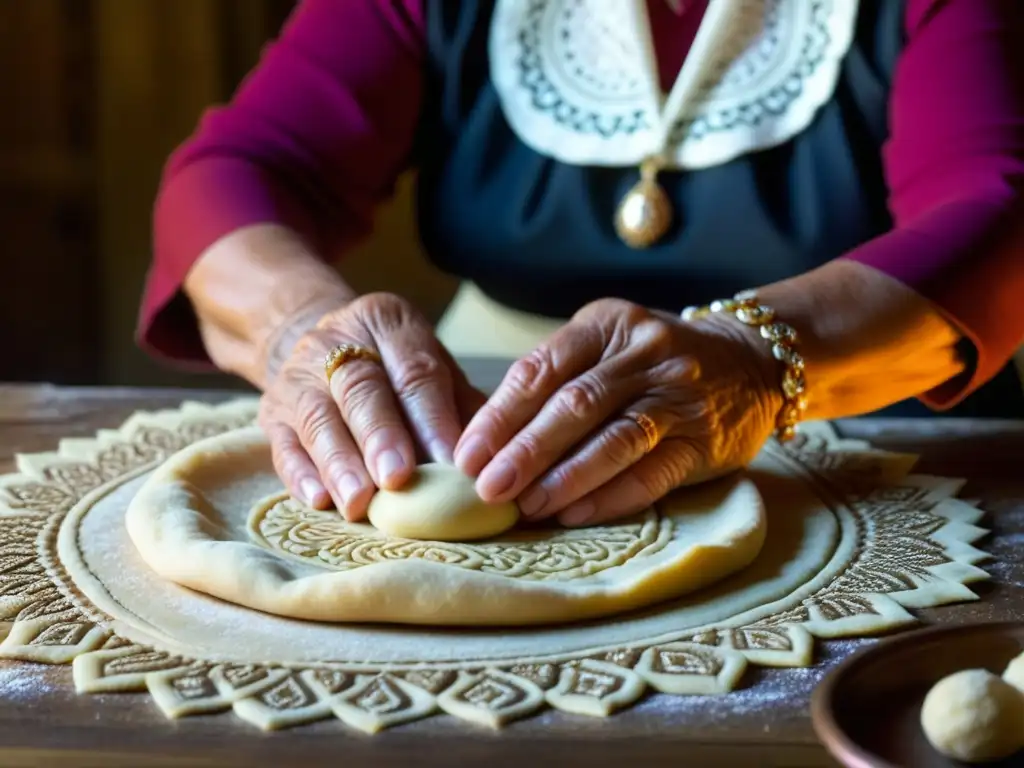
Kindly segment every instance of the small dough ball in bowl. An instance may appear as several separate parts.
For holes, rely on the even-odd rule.
[[[927,739],[940,752],[946,756],[966,762],[982,762],[1004,758],[1024,747],[1024,696],[1015,688],[996,675],[984,669],[970,669],[955,673],[939,681],[927,694],[921,711],[921,724]]]
[[[438,541],[466,541],[486,538],[498,535],[513,527],[519,519],[519,510],[514,502],[491,504],[484,502],[476,493],[474,481],[454,466],[436,463],[420,465],[407,484],[398,490],[379,490],[370,502],[368,516],[371,523],[382,532],[394,537]]]
[[[1023,652],[1009,663],[1003,674],[1003,679],[1024,693],[1024,654]]]

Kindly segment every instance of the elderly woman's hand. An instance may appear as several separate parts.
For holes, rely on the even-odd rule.
[[[473,388],[435,336],[430,325],[407,301],[390,294],[370,294],[357,299],[324,316],[313,330],[303,336],[262,396],[259,420],[271,443],[275,468],[291,494],[315,507],[324,508],[333,503],[351,520],[362,518],[376,488],[398,488],[408,479],[419,459],[448,462],[464,425],[485,397]],[[341,365],[327,381],[323,359],[332,348],[347,343],[379,355],[380,360],[353,359]]]
[[[620,300],[602,300],[587,306],[537,350],[514,364],[495,393],[470,421],[456,448],[455,461],[464,472],[477,477],[477,491],[488,501],[517,499],[524,516],[535,521],[556,514],[564,525],[587,525],[640,511],[679,486],[712,478],[740,467],[754,457],[771,433],[782,401],[777,389],[778,366],[758,332],[726,317],[713,317],[691,323]],[[648,453],[648,438],[635,416],[647,417],[656,431],[656,443]]]

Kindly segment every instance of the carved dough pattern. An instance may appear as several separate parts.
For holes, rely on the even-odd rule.
[[[719,626],[655,646],[623,647],[582,658],[556,662],[524,659],[468,672],[427,665],[403,671],[348,665],[342,660],[287,669],[269,659],[260,664],[218,663],[132,642],[116,634],[108,617],[85,597],[57,555],[56,533],[70,510],[87,496],[115,487],[198,439],[253,423],[255,402],[243,401],[216,406],[187,403],[180,410],[137,414],[118,431],[102,431],[94,439],[63,441],[56,453],[18,456],[18,473],[0,480],[0,657],[72,665],[78,692],[146,691],[169,718],[231,710],[260,729],[281,728],[333,717],[368,733],[443,712],[495,727],[549,706],[584,714],[605,715],[634,702],[649,688],[665,693],[723,693],[736,685],[746,665],[805,666],[811,662],[814,639],[871,633],[915,621],[907,609],[977,598],[965,585],[988,577],[976,564],[987,556],[971,545],[987,532],[976,526],[982,512],[955,498],[960,481],[911,475],[909,458],[873,451],[864,443],[839,439],[826,425],[810,425],[794,443],[775,448],[810,470],[830,498],[850,510],[858,522],[858,545],[840,577],[787,609],[746,626]]]
[[[313,510],[290,498],[283,498],[255,517],[250,526],[252,537],[268,548],[342,571],[388,560],[421,559],[467,569],[479,570],[507,577],[529,580],[570,579],[578,575],[588,575],[620,565],[632,558],[652,554],[664,548],[672,536],[673,524],[653,512],[646,513],[636,524],[561,531],[554,535],[536,536],[521,534],[501,543],[441,543],[387,538],[368,528],[347,523],[334,512]]]

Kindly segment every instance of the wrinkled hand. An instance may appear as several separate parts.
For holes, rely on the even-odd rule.
[[[771,433],[781,401],[777,388],[778,367],[758,332],[728,318],[714,317],[691,323],[623,301],[607,299],[591,303],[536,350],[513,365],[495,393],[471,420],[456,447],[455,460],[460,469],[477,478],[477,491],[486,501],[516,500],[527,519],[538,520],[557,514],[564,525],[588,525],[641,511],[677,487],[714,478],[742,466],[754,457]],[[660,440],[648,454],[646,434],[628,414],[644,414],[654,422]]]
[[[406,301],[391,294],[369,294],[323,316],[314,329],[303,336],[262,396],[258,420],[271,442],[274,467],[291,494],[316,508],[329,508],[331,501],[351,520],[361,519],[376,488],[398,488],[408,479],[420,459],[448,462],[465,423],[486,398],[469,384],[465,376],[433,334],[430,324]],[[337,369],[328,385],[323,366],[326,353],[338,344],[362,346],[379,354],[381,361],[350,360]]]

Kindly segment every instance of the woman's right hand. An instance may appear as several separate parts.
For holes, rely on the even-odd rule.
[[[453,359],[436,338],[429,322],[405,300],[392,294],[367,294],[325,314],[311,331],[302,336],[263,393],[258,418],[270,441],[275,469],[291,494],[314,508],[327,509],[332,503],[350,520],[362,519],[376,488],[398,489],[408,478],[420,459],[449,463],[464,426],[486,398],[472,387]],[[341,365],[327,381],[323,362],[329,350],[343,343],[365,348],[379,355],[380,361],[354,358]]]

